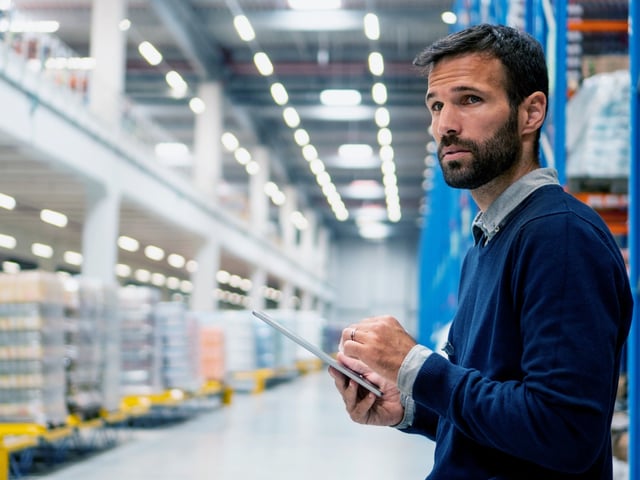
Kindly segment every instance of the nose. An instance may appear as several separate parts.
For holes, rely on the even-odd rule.
[[[460,124],[459,119],[454,108],[445,106],[443,106],[436,116],[435,114],[432,120],[432,129],[435,134],[440,137],[456,134],[456,135],[460,134]]]

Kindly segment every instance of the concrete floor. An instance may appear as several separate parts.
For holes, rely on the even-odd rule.
[[[177,479],[202,480],[267,480],[381,479],[423,480],[432,466],[434,443],[422,437],[403,434],[390,428],[355,425],[351,422],[328,374],[324,370],[306,375],[268,389],[260,394],[235,394],[231,405],[200,414],[191,420],[171,427],[128,430],[118,446],[77,462],[67,463],[54,472],[26,477],[51,480],[173,480]]]

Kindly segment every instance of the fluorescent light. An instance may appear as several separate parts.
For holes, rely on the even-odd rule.
[[[341,0],[288,0],[288,3],[291,9],[298,10],[327,10],[340,9],[342,6]]]
[[[31,247],[31,252],[35,255],[42,258],[47,258],[47,259],[52,257],[54,252],[52,247],[48,245],[40,243],[33,243]]]
[[[380,128],[377,135],[377,140],[379,144],[379,145],[383,146],[384,145],[390,145],[392,142],[392,134],[390,129],[386,128]]]
[[[176,277],[172,276],[166,278],[166,287],[172,290],[176,290],[179,289],[180,283],[180,279]]]
[[[132,271],[130,266],[129,266],[125,264],[117,264],[115,267],[115,272],[118,277],[126,277],[130,276]]]
[[[186,260],[183,256],[178,254],[172,253],[167,258],[167,260],[168,264],[175,268],[181,268],[185,266]]]
[[[216,274],[216,279],[218,283],[224,284],[228,284],[228,283],[230,279],[230,274],[228,271],[224,270],[219,270]]]
[[[58,31],[60,26],[59,22],[50,20],[38,21],[10,21],[6,18],[0,19],[0,32],[5,32],[9,31],[15,33],[54,33]]]
[[[229,132],[224,132],[221,137],[221,141],[224,147],[230,152],[235,151],[239,146],[239,142],[236,136]]]
[[[273,74],[274,69],[272,64],[267,54],[263,52],[257,52],[254,56],[254,63],[260,74],[264,76],[269,76]]]
[[[308,132],[305,130],[301,128],[296,130],[294,134],[294,138],[296,142],[299,146],[303,146],[309,143],[310,142],[310,138]]]
[[[373,85],[371,91],[374,102],[379,105],[384,105],[387,100],[387,90],[385,84],[378,82]]]
[[[204,102],[201,98],[197,97],[193,97],[189,102],[189,106],[192,112],[197,115],[202,113],[206,110],[206,106]]]
[[[68,222],[67,216],[59,212],[47,209],[43,209],[40,213],[40,218],[43,222],[62,228],[66,226]]]
[[[155,261],[159,261],[163,259],[165,255],[165,254],[164,250],[156,246],[152,245],[149,245],[145,247],[144,252],[145,256],[150,259]]]
[[[359,233],[362,238],[369,239],[382,239],[388,237],[390,232],[388,226],[381,223],[372,222],[361,226],[359,229]]]
[[[81,265],[83,261],[83,257],[81,253],[73,251],[67,251],[63,253],[63,258],[65,262],[71,265],[77,266]]]
[[[361,104],[361,95],[358,90],[350,89],[325,89],[320,94],[320,100],[322,104],[329,106],[353,106]]]
[[[395,155],[394,152],[393,147],[390,146],[392,145],[382,145],[379,151],[379,155],[382,161],[391,161],[393,160]]]
[[[234,27],[242,40],[248,42],[255,38],[255,33],[251,24],[248,19],[245,15],[236,15],[233,20]]]
[[[309,223],[308,221],[302,213],[298,211],[295,211],[291,213],[290,218],[291,221],[298,230],[305,230],[309,227]]]
[[[186,264],[186,270],[190,273],[195,273],[198,269],[199,265],[198,265],[197,261],[193,260],[188,260]]]
[[[446,11],[441,14],[441,18],[444,24],[452,25],[457,22],[457,15],[453,12],[450,11]]]
[[[302,152],[303,156],[306,160],[310,162],[318,157],[318,153],[315,147],[311,144],[307,144],[302,148]]]
[[[248,164],[251,160],[252,158],[250,152],[246,149],[242,147],[235,149],[234,156],[235,158],[238,163],[244,166]]]
[[[188,155],[189,151],[188,147],[184,143],[176,142],[163,142],[155,145],[155,153],[157,156],[165,159],[175,157],[183,157]]]
[[[134,278],[139,281],[143,283],[148,283],[151,277],[151,272],[145,269],[137,269],[134,274]]]
[[[135,239],[127,236],[122,235],[118,239],[117,243],[118,247],[126,251],[132,252],[136,252],[139,248],[139,242]]]
[[[193,283],[187,280],[182,280],[180,283],[180,289],[185,293],[189,293],[193,291]]]
[[[390,115],[388,109],[384,107],[380,107],[376,109],[375,116],[375,121],[377,126],[381,128],[389,126],[390,120]]]
[[[163,287],[166,283],[166,277],[164,274],[160,273],[152,273],[150,280],[153,285],[159,287]]]
[[[128,19],[126,18],[120,21],[118,26],[120,31],[125,32],[131,29],[131,21]]]
[[[296,110],[292,107],[286,107],[283,112],[283,117],[287,125],[291,128],[297,128],[300,123],[300,118]]]
[[[281,83],[277,82],[271,85],[270,90],[272,96],[277,105],[285,105],[288,101],[288,94],[284,86]]]
[[[395,174],[396,170],[395,162],[386,160],[382,162],[381,166],[381,170],[383,174],[384,175],[388,175]]]
[[[367,144],[344,144],[339,146],[338,152],[341,157],[345,158],[354,159],[352,158],[360,159],[371,158],[373,151],[371,146]]]
[[[3,261],[2,264],[2,269],[5,273],[9,273],[14,274],[20,272],[21,268],[19,264],[17,262],[9,261]]]
[[[246,172],[250,175],[254,175],[258,173],[260,171],[260,167],[258,163],[255,161],[250,161],[245,167]]]
[[[142,41],[138,46],[138,50],[140,54],[150,65],[155,66],[159,65],[162,62],[163,58],[162,54],[156,49],[154,45],[147,41]]]
[[[320,174],[321,172],[325,171],[325,166],[322,160],[318,158],[314,159],[310,162],[310,169],[314,175]]]
[[[384,60],[382,54],[378,52],[371,52],[368,58],[369,69],[372,74],[376,76],[381,76],[384,72]]]
[[[165,79],[167,83],[172,89],[176,95],[183,95],[187,92],[188,84],[179,73],[174,70],[172,70],[165,75]]]
[[[16,200],[12,197],[8,195],[1,193],[0,194],[0,207],[8,210],[12,210],[15,208],[16,204]]]
[[[16,239],[12,236],[3,234],[0,234],[0,247],[2,247],[8,249],[13,249],[16,247],[17,243]]]
[[[380,30],[379,23],[377,15],[371,13],[367,13],[364,18],[364,29],[366,37],[371,40],[378,40],[380,36]]]

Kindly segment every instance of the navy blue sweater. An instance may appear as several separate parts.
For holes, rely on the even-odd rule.
[[[448,337],[452,350],[448,360],[433,353],[425,362],[414,384],[413,397],[417,406],[411,431],[436,439],[435,464],[429,479],[592,479],[612,479],[610,427],[616,394],[621,351],[630,326],[632,299],[626,269],[617,245],[599,215],[554,184],[534,191],[512,212],[498,234],[487,243],[477,242],[464,259],[459,294],[459,306]]]

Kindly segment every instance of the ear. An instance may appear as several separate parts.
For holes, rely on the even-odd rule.
[[[525,134],[534,132],[542,127],[545,117],[547,102],[546,96],[541,91],[536,91],[527,97],[522,103],[520,107],[520,116],[522,133]]]

